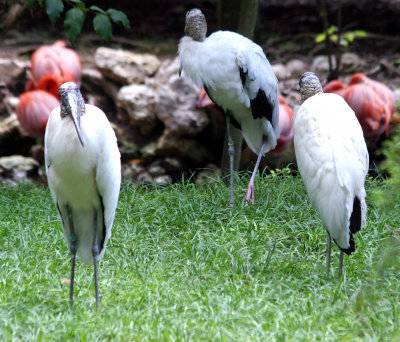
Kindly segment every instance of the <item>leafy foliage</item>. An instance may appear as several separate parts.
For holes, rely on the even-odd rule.
[[[344,47],[348,47],[354,40],[355,38],[360,37],[367,37],[367,33],[365,31],[361,30],[348,31],[342,32],[342,33],[339,39],[338,31],[338,27],[334,25],[331,25],[328,29],[323,32],[318,34],[315,38],[315,42],[317,43],[321,43],[325,42],[326,39],[330,39],[330,41],[336,44],[340,43],[339,44]]]
[[[45,6],[45,10],[50,19],[53,24],[58,20],[64,11],[66,5],[73,7],[66,11],[64,22],[64,28],[67,38],[72,42],[74,41],[81,31],[88,13],[94,15],[93,22],[94,29],[101,38],[107,41],[111,40],[113,23],[124,26],[126,28],[130,29],[130,23],[128,18],[124,12],[112,8],[104,10],[97,6],[93,5],[87,8],[85,2],[80,0],[30,0],[31,7],[36,1],[41,7]]]

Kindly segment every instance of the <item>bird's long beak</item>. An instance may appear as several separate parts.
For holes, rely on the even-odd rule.
[[[67,101],[68,105],[66,107],[68,108],[66,108],[74,123],[75,128],[79,139],[82,146],[84,146],[84,142],[80,125],[80,118],[84,109],[74,93],[70,92],[69,93],[65,95],[67,96]]]

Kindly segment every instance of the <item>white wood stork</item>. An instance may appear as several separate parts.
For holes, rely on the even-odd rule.
[[[335,94],[323,93],[319,78],[313,73],[309,72],[302,75],[299,82],[302,102],[301,107],[295,115],[294,124],[294,145],[298,168],[306,186],[308,195],[312,204],[318,213],[328,234],[326,258],[326,272],[329,273],[331,237],[340,249],[339,274],[339,280],[342,274],[343,260],[343,253],[350,254],[355,250],[353,234],[360,230],[364,223],[367,209],[365,200],[366,194],[364,187],[365,178],[368,171],[369,157],[362,130],[353,111],[348,105],[343,98]]]
[[[70,248],[71,257],[70,305],[72,306],[73,298],[75,259],[77,252],[85,264],[94,264],[94,270],[96,301],[97,309],[99,305],[97,265],[104,254],[107,241],[110,236],[119,195],[121,176],[121,168],[120,155],[115,134],[104,113],[97,107],[85,104],[82,96],[77,85],[72,82],[66,82],[59,89],[61,105],[53,110],[48,121],[45,134],[45,163],[49,187],[62,221],[65,236]]]
[[[245,37],[236,33],[228,31],[218,31],[206,38],[207,25],[203,13],[198,9],[192,9],[186,13],[185,30],[185,36],[180,40],[178,52],[182,71],[197,85],[204,88],[211,99],[226,114],[228,133],[228,147],[230,158],[230,176],[231,206],[234,202],[233,187],[233,144],[229,128],[229,122],[241,130],[244,138],[250,149],[258,155],[257,161],[246,194],[246,203],[254,200],[254,180],[262,155],[274,148],[280,135],[279,121],[278,90],[278,82],[268,61],[261,47]]]

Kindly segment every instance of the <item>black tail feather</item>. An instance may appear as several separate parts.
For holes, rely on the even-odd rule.
[[[361,216],[362,218],[361,209],[361,203],[359,198],[355,196],[354,198],[353,205],[353,210],[350,219],[350,224],[349,228],[350,230],[353,234],[357,232],[361,229]]]
[[[349,224],[350,236],[349,241],[350,247],[346,249],[341,249],[343,252],[349,255],[353,252],[355,251],[355,245],[353,237],[353,234],[357,233],[361,228],[362,215],[361,210],[361,203],[359,198],[355,196],[354,198],[353,205],[353,209],[352,213],[350,217],[350,226]]]
[[[340,248],[342,251],[348,255],[349,255],[353,252],[355,251],[355,245],[353,237],[353,235],[354,234],[350,233],[350,237],[349,241],[350,247],[346,249]]]

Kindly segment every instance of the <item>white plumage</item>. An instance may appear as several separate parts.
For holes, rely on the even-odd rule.
[[[237,128],[241,129],[244,139],[253,152],[261,156],[275,147],[280,134],[279,122],[278,82],[268,61],[261,47],[245,37],[233,32],[225,31],[218,31],[205,38],[207,28],[204,16],[200,10],[194,9],[187,13],[186,18],[185,35],[181,40],[179,46],[179,55],[181,66],[181,70],[199,86],[204,88],[213,102],[223,110],[227,117],[227,122],[231,121]],[[254,199],[254,177],[258,167],[259,161],[258,159],[249,186],[249,190],[245,200]],[[233,161],[231,157],[231,176],[232,178]],[[233,191],[230,199],[233,203]],[[229,153],[233,158],[233,150]],[[228,134],[230,139],[230,133],[228,128]]]
[[[95,263],[96,301],[98,306],[97,273],[97,263],[103,257],[107,241],[110,236],[118,200],[121,178],[121,162],[115,134],[104,113],[97,107],[84,104],[83,99],[76,84],[69,81],[60,87],[61,106],[54,109],[51,114],[47,124],[45,136],[45,155],[46,171],[50,190],[63,223],[64,233],[71,250],[72,259],[70,300],[72,305],[74,267],[76,252],[87,265]]]
[[[332,238],[341,250],[341,260],[339,268],[339,276],[340,278],[343,259],[343,252],[349,254],[355,250],[354,242],[352,235],[358,231],[365,222],[366,210],[364,182],[368,170],[369,158],[362,130],[353,111],[341,97],[335,94],[324,94],[318,79],[314,73],[305,73],[300,80],[300,85],[303,102],[294,119],[294,144],[298,168],[306,186],[308,195],[312,204],[319,214],[328,234],[327,271],[329,267],[330,247],[330,238]]]

